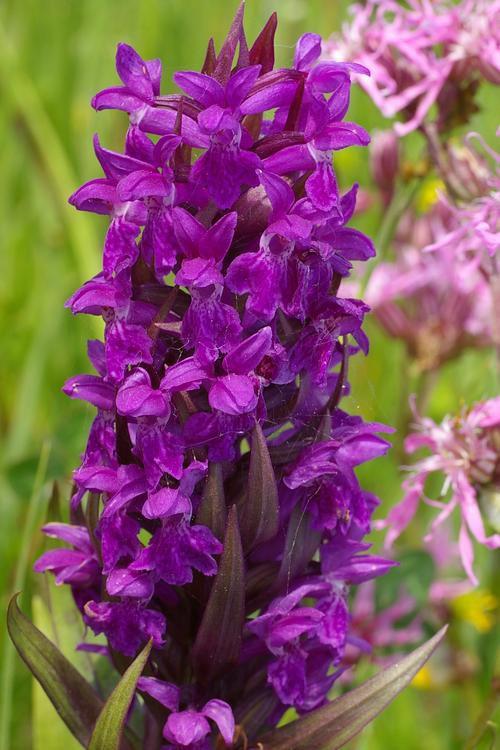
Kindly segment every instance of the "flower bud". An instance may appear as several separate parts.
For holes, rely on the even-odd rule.
[[[472,145],[449,142],[446,146],[445,157],[447,162],[446,179],[450,192],[458,198],[468,202],[484,195],[488,192],[489,186],[490,169],[487,161]]]
[[[390,130],[376,132],[373,137],[370,148],[370,163],[372,175],[382,197],[383,202],[385,206],[389,204],[393,195],[400,164],[399,140],[394,131]]]

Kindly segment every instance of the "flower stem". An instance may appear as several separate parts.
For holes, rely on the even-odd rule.
[[[408,184],[403,186],[395,192],[395,196],[385,211],[382,221],[374,242],[377,253],[376,257],[370,264],[369,273],[365,274],[360,283],[360,293],[362,296],[366,289],[372,272],[378,263],[385,259],[399,224],[400,220],[411,204],[420,183],[418,179]]]
[[[487,731],[493,727],[490,718],[495,710],[497,704],[500,698],[500,676],[494,676],[492,680],[491,689],[490,693],[476,722],[471,736],[464,746],[464,750],[475,750],[479,742],[485,735]]]

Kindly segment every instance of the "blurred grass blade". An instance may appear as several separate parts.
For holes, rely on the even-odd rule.
[[[489,734],[493,735],[491,747],[495,746],[496,731],[497,727],[491,720],[500,699],[500,676],[493,677],[490,693],[484,704],[480,714],[475,724],[473,732],[471,736],[464,746],[464,750],[476,750],[479,746],[481,740]]]
[[[66,655],[74,653],[75,658],[72,662],[85,678],[90,678],[81,667],[86,665],[85,658],[90,663],[89,654],[75,651],[75,647],[82,638],[82,623],[77,620],[80,614],[74,605],[69,587],[56,586],[48,574],[44,574],[40,584],[43,594],[32,596],[31,607],[33,624],[49,637],[61,652]],[[55,709],[45,691],[36,679],[32,679],[31,693],[32,703],[32,750],[79,750],[80,744],[57,714]],[[79,639],[69,637],[72,626],[78,622],[79,628],[75,628],[74,636],[80,635]],[[54,607],[53,600],[58,601]]]
[[[47,694],[57,711],[72,733],[85,748],[89,740],[91,731],[100,713],[103,704],[90,685],[54,645],[29,620],[20,610],[17,603],[18,594],[15,594],[9,605],[7,616],[8,631],[21,657]]]
[[[150,641],[127,669],[107,701],[99,716],[87,750],[117,750],[130,747],[127,740],[125,744],[122,739],[127,714],[133,698],[138,680],[145,666],[151,650],[152,642]]]
[[[75,606],[70,586],[57,586],[52,575],[46,573],[36,577],[36,591],[31,600],[31,618],[34,625],[41,630],[70,661],[86,680],[94,686],[98,695],[102,698],[103,693],[99,689],[99,680],[94,660],[89,653],[77,650],[77,646],[84,640],[85,627],[79,611]],[[50,700],[36,679],[32,679],[32,750],[76,750],[81,746],[67,727],[59,718]],[[58,488],[55,483],[45,516],[45,523],[52,521],[62,521]],[[46,540],[42,547],[43,551],[53,548],[53,542]],[[107,662],[106,658],[102,656],[102,660]],[[100,668],[101,658],[98,662]]]
[[[37,88],[32,79],[25,74],[17,55],[17,51],[11,40],[7,31],[0,21],[0,60],[3,69],[9,72],[0,79],[2,96],[13,103],[31,139],[36,156],[42,164],[49,179],[49,183],[55,194],[56,202],[61,212],[61,218],[67,228],[80,276],[86,278],[93,276],[98,268],[99,264],[94,232],[89,221],[77,217],[74,212],[67,210],[67,199],[77,185],[78,181],[60,135],[53,125],[43,105]]]
[[[23,530],[14,580],[14,591],[18,591],[23,588],[28,564],[33,535],[41,516],[41,507],[42,492],[46,476],[49,457],[51,448],[48,440],[42,446]],[[11,746],[10,737],[14,674],[15,670],[14,650],[11,642],[5,632],[2,654],[2,662],[0,676],[0,750],[10,750]]]
[[[268,750],[336,750],[342,747],[357,734],[384,709],[409,683],[429,658],[444,636],[448,627],[444,627],[431,639],[395,664],[380,672],[365,683],[328,704],[293,722],[267,734],[261,740],[262,746]]]

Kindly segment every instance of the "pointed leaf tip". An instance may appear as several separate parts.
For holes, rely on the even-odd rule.
[[[79,742],[86,748],[90,737],[92,727],[95,723],[103,705],[101,700],[91,686],[56,647],[21,611],[17,602],[19,594],[15,594],[9,604],[7,614],[7,626],[9,634],[19,654],[43,689],[68,728]]]
[[[193,664],[201,679],[207,680],[221,673],[228,667],[238,661],[241,647],[242,631],[244,620],[245,590],[245,576],[243,552],[240,535],[236,505],[229,512],[224,541],[224,549],[220,560],[218,572],[214,582],[196,638],[192,653],[193,657]]]
[[[261,75],[271,71],[274,67],[275,57],[274,42],[277,25],[277,13],[273,12],[258,36],[249,52],[250,64],[261,64]]]
[[[409,683],[430,657],[443,638],[447,630],[446,625],[431,639],[395,664],[380,672],[360,686],[336,699],[329,704],[317,709],[285,726],[270,732],[261,739],[261,746],[266,750],[337,750],[342,747],[355,736],[387,706]]]
[[[87,750],[124,750],[131,747],[128,741],[123,739],[124,728],[128,712],[134,696],[138,680],[142,673],[147,662],[152,646],[152,642],[150,640],[124,673],[106,702],[97,720],[89,745]]]
[[[213,76],[224,86],[229,79],[237,45],[240,39],[243,26],[243,20],[245,4],[243,0],[239,6],[217,59]]]
[[[246,551],[274,537],[278,531],[279,525],[279,506],[276,480],[265,436],[260,425],[256,424],[252,434],[248,480],[248,492],[245,498],[241,513],[241,530],[244,546]]]
[[[208,475],[204,488],[202,500],[196,515],[196,522],[208,527],[221,542],[223,539],[226,522],[226,507],[222,472],[222,468],[221,464],[212,462],[209,466]]]
[[[213,38],[210,38],[208,44],[204,62],[201,71],[201,73],[212,76],[214,72],[216,64],[216,54],[214,42]]]

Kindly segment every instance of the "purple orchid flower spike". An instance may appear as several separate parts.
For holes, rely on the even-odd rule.
[[[354,468],[385,453],[384,427],[341,412],[339,402],[348,391],[348,360],[359,350],[369,350],[362,322],[368,308],[363,301],[345,297],[342,285],[355,260],[365,261],[375,254],[371,241],[347,225],[354,213],[358,186],[338,188],[330,153],[369,140],[363,128],[343,120],[349,101],[350,76],[366,70],[346,63],[319,63],[320,39],[312,34],[300,38],[293,67],[274,70],[274,13],[252,46],[246,42],[242,4],[218,54],[210,41],[202,72],[182,71],[173,76],[183,94],[160,95],[160,62],[143,60],[129,45],[118,45],[117,70],[123,85],[103,90],[92,100],[95,109],[118,109],[130,114],[123,155],[93,144],[105,176],[84,185],[70,198],[74,207],[110,216],[101,271],[75,292],[66,305],[74,312],[103,317],[104,340],[89,343],[89,358],[97,373],[70,377],[63,391],[97,408],[81,464],[75,472],[70,525],[50,524],[44,531],[68,546],[45,553],[35,565],[70,587],[89,634],[104,635],[115,664],[124,664],[151,640],[136,710],[147,720],[149,750],[257,748],[290,706],[302,714],[327,707],[329,691],[342,673],[351,627],[349,588],[388,572],[392,562],[365,552],[377,500],[361,487]]]

